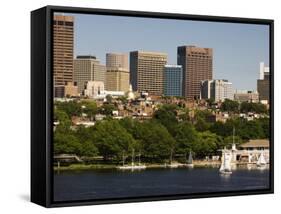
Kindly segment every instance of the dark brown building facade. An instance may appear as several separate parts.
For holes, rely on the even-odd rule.
[[[55,90],[54,91],[56,97],[56,87],[60,87],[65,85],[69,82],[73,82],[73,57],[74,35],[74,19],[72,16],[54,15],[53,24],[53,77]]]
[[[189,99],[196,99],[200,98],[200,85],[201,81],[206,80],[211,80],[213,77],[213,50],[210,48],[204,48],[193,46],[180,46],[177,50],[177,64],[182,65],[183,71],[183,96]]]

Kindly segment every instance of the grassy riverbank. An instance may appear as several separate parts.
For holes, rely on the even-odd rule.
[[[54,166],[53,168],[55,171],[60,170],[66,171],[68,170],[72,171],[79,170],[87,170],[106,169],[114,169],[118,167],[120,165],[110,164],[83,164],[79,163],[81,164],[71,164],[67,166],[63,166],[57,167],[59,166]],[[194,167],[208,167],[215,166],[220,164],[220,161],[194,161]],[[149,164],[145,163],[147,169],[148,168],[163,168],[170,167],[166,164],[150,163]],[[179,163],[179,167],[185,167],[185,165]]]

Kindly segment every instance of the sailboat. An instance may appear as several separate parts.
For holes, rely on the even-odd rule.
[[[228,175],[232,174],[231,167],[231,153],[227,152],[225,148],[222,152],[223,152],[222,159],[221,168],[220,166],[219,172],[222,174]]]
[[[117,168],[123,170],[133,170],[131,171],[138,169],[146,169],[146,166],[141,164],[140,159],[141,154],[139,152],[139,161],[137,165],[135,163],[134,158],[135,160],[134,150],[133,148],[132,152],[132,156],[131,165],[125,165],[125,161],[124,156],[123,154],[123,164],[122,166],[118,166]]]
[[[192,155],[191,151],[190,150],[188,159],[187,163],[187,167],[193,168],[194,167]]]
[[[173,161],[173,151],[171,148],[170,159],[170,164],[166,166],[168,166],[170,168],[178,168],[179,166],[179,164],[174,162]]]
[[[256,166],[262,168],[266,167],[267,162],[266,162],[263,151],[260,155],[258,160],[256,164],[258,165]]]

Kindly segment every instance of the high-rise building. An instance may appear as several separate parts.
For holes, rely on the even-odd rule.
[[[260,62],[260,71],[259,75],[260,75],[259,79],[261,80],[266,79],[269,75],[269,67],[265,66],[264,62]]]
[[[200,97],[200,82],[207,79],[212,79],[213,75],[213,50],[210,48],[204,48],[193,46],[181,46],[177,48],[177,64],[182,65],[183,71],[183,94],[186,98],[191,99],[196,99]]]
[[[270,68],[265,66],[263,62],[261,62],[260,65],[260,79],[257,80],[257,90],[259,94],[259,97],[260,101],[267,103],[268,103],[270,95]]]
[[[94,56],[88,55],[84,56],[77,56],[74,60],[74,81],[77,82],[78,89],[78,93],[82,94],[85,86],[85,83],[89,81],[102,81],[105,85],[106,71],[106,66],[101,64],[99,60]]]
[[[145,91],[152,94],[157,95],[163,95],[163,80],[164,66],[167,62],[167,53],[149,52],[138,51],[134,51],[130,53],[130,81],[132,85],[134,91]]]
[[[54,88],[59,87],[66,85],[69,82],[73,82],[73,60],[74,26],[74,17],[72,16],[54,15],[53,24],[53,76],[54,92],[58,91]],[[56,97],[56,93],[54,94]]]
[[[217,102],[218,101],[223,101],[226,99],[228,99],[233,100],[234,96],[233,90],[232,83],[227,81],[228,80],[203,80],[205,81],[201,81],[201,98],[204,99],[213,99]]]
[[[106,66],[109,67],[116,67],[123,68],[128,70],[129,69],[128,66],[128,54],[118,53],[107,53],[106,56]]]
[[[178,65],[165,65],[164,68],[164,95],[167,96],[182,96],[182,66]]]
[[[105,87],[107,91],[119,91],[128,92],[129,90],[129,72],[127,69],[119,67],[107,67],[106,76],[106,87]]]

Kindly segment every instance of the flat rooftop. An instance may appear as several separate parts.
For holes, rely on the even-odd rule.
[[[270,147],[269,140],[267,139],[257,139],[255,140],[249,140],[249,141],[245,143],[240,145],[239,147],[244,148],[257,148],[261,147],[268,148]]]

